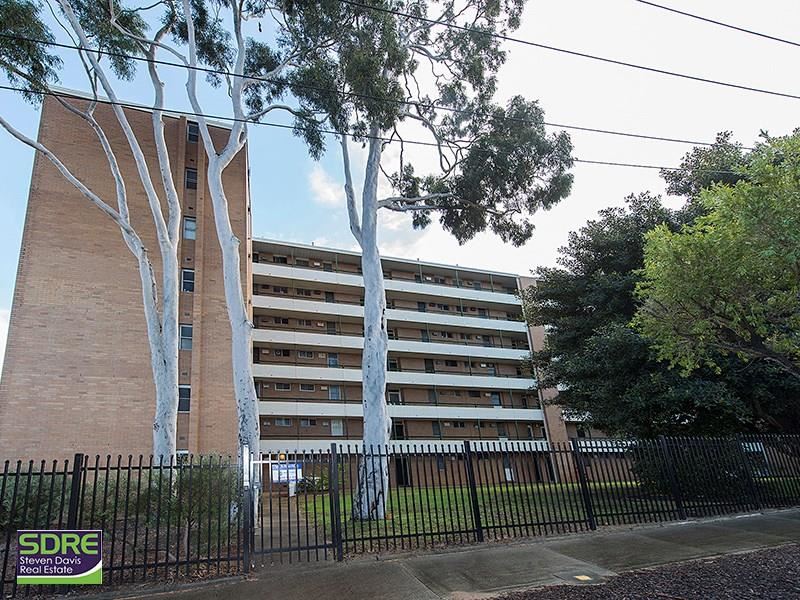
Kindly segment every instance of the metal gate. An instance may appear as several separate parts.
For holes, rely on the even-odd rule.
[[[338,559],[342,557],[341,538],[339,533],[340,513],[336,471],[337,449],[333,444],[328,451],[301,451],[263,454],[259,459],[249,455],[245,448],[245,489],[248,498],[246,520],[250,534],[245,552],[253,564],[285,563]]]

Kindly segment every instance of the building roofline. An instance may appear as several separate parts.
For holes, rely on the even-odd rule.
[[[87,100],[93,100],[94,98],[91,93],[81,90],[77,90],[70,88],[58,86],[51,86],[51,90],[64,94]],[[142,103],[125,100],[120,100],[119,103],[124,104],[123,108],[153,113],[153,107]],[[232,126],[228,123],[206,118],[207,122],[210,126],[227,130],[231,130]],[[190,120],[192,116],[181,112],[174,112],[167,110],[162,111],[164,116],[177,119],[184,117]],[[98,94],[98,100],[105,103],[112,102],[108,97]]]
[[[439,268],[450,269],[456,268],[459,270],[519,279],[519,274],[498,271],[476,267],[472,267],[455,264],[448,264],[390,256],[381,255],[381,259],[384,260]],[[252,237],[253,242],[277,245],[291,247],[297,247],[309,250],[317,250],[359,257],[361,253],[357,251],[297,242],[293,242],[268,238]]]

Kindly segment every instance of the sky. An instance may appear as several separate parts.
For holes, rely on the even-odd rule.
[[[504,43],[509,57],[499,73],[499,101],[518,95],[539,100],[549,122],[711,142],[718,131],[731,130],[738,141],[751,146],[763,129],[776,136],[789,133],[800,124],[800,101],[689,81],[592,61],[519,44]],[[755,37],[653,8],[633,0],[528,0],[516,38],[682,73],[800,95],[799,48]],[[664,194],[664,183],[655,170],[576,164],[571,195],[554,208],[536,215],[533,239],[521,248],[510,247],[488,232],[462,246],[435,225],[422,232],[413,230],[407,215],[387,214],[381,220],[380,243],[382,254],[525,274],[539,266],[553,265],[569,234],[606,207],[623,205],[627,195],[647,191]],[[319,163],[309,158],[301,142],[289,132],[267,127],[253,127],[249,135],[254,236],[354,249],[343,196],[340,154],[334,145]],[[0,130],[0,177],[3,187],[0,209],[0,348],[4,348],[34,153]],[[789,0],[754,2],[722,0],[662,0],[666,5],[779,37],[799,41],[800,3]],[[575,157],[584,159],[675,166],[692,146],[571,131]],[[11,92],[0,90],[0,113],[16,127],[35,138],[39,111]],[[165,68],[167,108],[186,109],[182,71]],[[118,95],[126,101],[148,103],[151,91],[142,78],[118,86]],[[86,90],[85,81],[72,59],[66,58],[61,85]],[[209,114],[228,114],[225,99],[217,92],[205,91],[200,97]],[[355,151],[355,176],[363,165],[363,153]],[[680,198],[664,198],[668,206],[680,205]]]

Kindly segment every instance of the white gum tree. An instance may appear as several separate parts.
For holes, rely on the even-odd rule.
[[[329,36],[317,37],[306,35],[302,28],[290,29],[283,17],[284,5],[280,2],[225,0],[163,0],[149,8],[163,11],[161,21],[170,27],[152,49],[162,49],[187,70],[186,94],[199,128],[208,160],[207,181],[223,263],[223,279],[227,309],[231,328],[233,389],[237,410],[239,444],[258,454],[260,437],[257,398],[252,371],[252,323],[244,297],[240,258],[242,241],[236,236],[231,225],[229,203],[223,180],[224,171],[246,144],[250,125],[273,113],[286,113],[293,119],[295,130],[308,144],[316,157],[321,149],[321,140],[315,115],[299,106],[280,101],[289,91],[288,82],[299,68],[312,61],[320,49],[330,42]],[[230,102],[233,125],[221,144],[214,142],[198,91],[198,73],[203,73],[214,88],[224,89]],[[247,23],[258,20],[260,33],[262,19],[266,19],[271,27],[271,45],[244,33]],[[114,28],[137,42],[142,38],[118,22],[119,11],[111,17]],[[163,40],[167,32],[170,40]]]
[[[517,28],[524,0],[363,0],[325,0],[317,2],[293,2],[284,9],[286,29],[331,40],[287,79],[303,110],[315,116],[318,129],[334,129],[340,147],[350,231],[361,248],[364,288],[364,326],[363,375],[364,449],[359,474],[358,496],[354,502],[354,519],[379,519],[385,517],[385,492],[388,488],[388,460],[382,457],[388,449],[391,430],[385,398],[388,338],[386,323],[386,302],[378,239],[379,211],[411,213],[414,228],[426,227],[436,215],[441,226],[463,243],[487,228],[514,246],[524,243],[533,233],[532,215],[539,209],[549,209],[568,194],[571,186],[571,144],[567,134],[547,135],[539,104],[515,96],[502,106],[494,102],[496,74],[506,57],[495,36]],[[353,142],[366,147],[360,204],[356,197],[350,148]],[[407,139],[432,147],[427,156]],[[381,198],[381,179],[392,192]]]
[[[123,11],[115,0],[102,3],[89,0],[57,0],[42,4],[21,0],[4,0],[0,5],[0,18],[7,36],[0,39],[0,68],[10,82],[19,85],[26,100],[37,104],[44,95],[53,95],[66,110],[85,121],[95,134],[105,155],[109,172],[115,184],[115,202],[103,198],[72,173],[60,156],[39,142],[27,136],[0,115],[0,125],[15,138],[45,156],[72,185],[93,205],[110,218],[109,223],[119,228],[125,244],[135,258],[140,278],[144,312],[155,391],[155,405],[153,421],[153,456],[165,462],[175,456],[178,400],[178,312],[179,276],[178,246],[181,224],[181,207],[173,179],[164,135],[162,86],[156,65],[149,63],[148,70],[153,88],[152,125],[156,146],[161,190],[157,189],[140,144],[115,91],[115,82],[131,79],[135,72],[134,56],[154,56],[160,40],[172,25],[166,22],[151,38],[147,38],[147,24],[136,11]],[[139,181],[144,190],[156,233],[161,271],[160,287],[154,272],[151,255],[139,232],[132,226],[125,180],[106,131],[95,116],[98,102],[109,102],[134,158]],[[46,42],[56,41],[48,22],[55,24],[77,50],[90,90],[88,100],[69,98],[51,87],[57,82],[62,60]],[[128,30],[136,33],[138,40],[132,40],[110,26],[107,17],[119,11],[118,21]],[[45,5],[49,8],[48,18],[42,18]],[[108,99],[100,101],[101,92]]]

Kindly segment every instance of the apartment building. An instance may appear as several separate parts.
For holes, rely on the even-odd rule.
[[[35,156],[0,391],[0,459],[61,458],[78,451],[93,454],[150,454],[154,395],[138,270],[116,227],[70,185],[45,157]],[[564,440],[569,436],[558,407],[541,405],[556,391],[535,389],[532,375],[521,362],[532,346],[543,343],[543,330],[526,327],[517,290],[533,282],[511,274],[386,257],[383,261],[388,308],[389,350],[386,397],[393,422],[393,443],[415,445],[457,444],[463,440]],[[245,148],[224,173],[232,224],[241,241],[242,280],[254,323],[253,370],[260,403],[263,452],[329,447],[332,440],[357,445],[362,438],[361,379],[363,292],[359,254],[349,251],[251,238],[247,152]],[[230,333],[223,289],[221,259],[209,197],[205,189],[205,154],[196,124],[179,115],[165,116],[165,135],[183,209],[181,265],[178,449],[183,452],[235,454],[237,437],[230,364]],[[114,203],[114,183],[97,139],[87,124],[51,98],[44,99],[38,139],[56,153],[74,173],[101,197]],[[126,182],[132,222],[148,245],[158,280],[160,263],[152,218],[128,145],[109,106],[99,105],[95,115],[108,134]],[[130,108],[125,111],[143,149],[156,186],[161,189],[149,111]],[[228,131],[219,123],[211,129],[220,146]]]
[[[392,439],[406,447],[455,444],[461,441],[536,440],[567,438],[560,410],[542,407],[533,377],[522,361],[530,351],[533,333],[524,322],[518,291],[521,280],[514,274],[384,257],[382,264],[385,280],[389,345],[386,399],[392,419]],[[358,445],[362,439],[361,352],[363,345],[363,284],[358,253],[314,246],[257,239],[253,241],[253,313],[254,325],[253,370],[260,402],[262,452],[292,451],[301,448],[328,448],[333,441]]]
[[[117,227],[74,188],[44,156],[35,155],[0,389],[0,459],[65,458],[74,454],[151,454],[154,393],[137,263],[125,245]],[[236,452],[236,414],[231,395],[230,338],[222,281],[221,256],[204,175],[206,156],[196,124],[179,115],[166,115],[164,125],[170,160],[182,205],[183,219],[179,253],[181,266],[178,448],[185,452]],[[75,175],[112,206],[116,203],[114,183],[98,140],[85,121],[66,110],[53,97],[44,98],[37,140],[55,152]],[[160,282],[160,258],[152,217],[128,144],[109,105],[96,107],[95,116],[107,133],[125,179],[132,222],[149,249],[156,276]],[[231,201],[231,222],[242,243],[242,278],[250,295],[248,163],[246,150],[235,157],[223,178]],[[156,157],[150,111],[126,108],[126,114],[146,156],[153,182],[164,198]],[[225,124],[216,124],[211,130],[219,148],[228,134]]]

